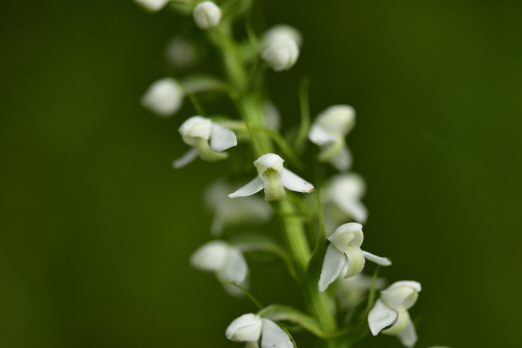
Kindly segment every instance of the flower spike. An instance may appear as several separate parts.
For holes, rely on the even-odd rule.
[[[257,159],[254,163],[258,171],[259,176],[254,179],[233,193],[229,194],[230,198],[244,197],[252,195],[264,189],[265,193],[265,201],[271,201],[286,198],[285,187],[293,191],[309,193],[315,190],[313,185],[298,176],[292,172],[283,167],[284,160],[279,156],[275,154],[270,153],[264,155]]]
[[[339,227],[328,239],[331,243],[327,249],[319,281],[319,291],[323,292],[333,282],[342,274],[344,278],[349,278],[361,272],[365,264],[365,258],[382,266],[387,266],[391,265],[391,261],[386,258],[380,257],[364,251],[360,249],[364,238],[361,225],[357,223],[347,223]]]

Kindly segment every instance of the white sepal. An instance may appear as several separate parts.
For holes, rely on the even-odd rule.
[[[230,247],[229,253],[225,263],[222,268],[218,273],[218,277],[223,280],[238,283],[244,282],[248,272],[248,267],[246,261],[241,253],[238,249]]]
[[[272,43],[266,48],[262,52],[262,57],[269,66],[275,71],[282,71],[290,69],[296,62],[298,58],[299,54],[299,48],[294,40],[286,39],[282,39],[276,41]]]
[[[205,30],[214,27],[218,25],[221,19],[222,14],[221,10],[214,2],[210,1],[205,1],[200,3],[194,8],[193,15],[194,20],[198,27]]]
[[[414,347],[416,342],[417,342],[418,337],[417,336],[415,327],[410,318],[407,325],[401,332],[397,333],[397,336],[403,345],[407,347]]]
[[[216,123],[212,123],[212,136],[210,140],[210,147],[215,151],[221,152],[232,147],[237,145],[237,140],[234,132]]]
[[[260,336],[263,325],[262,319],[258,316],[252,313],[243,315],[236,319],[227,327],[226,332],[226,337],[232,341],[241,342],[254,342],[258,340]]]
[[[341,252],[331,244],[330,244],[327,249],[321,272],[319,281],[318,286],[320,292],[324,292],[328,286],[336,280],[342,272],[346,262],[346,258],[345,254]]]
[[[136,3],[145,9],[152,12],[156,12],[160,10],[167,4],[169,0],[135,0]]]
[[[262,190],[263,188],[263,182],[259,176],[234,192],[228,195],[231,198],[244,197],[252,195]]]
[[[381,297],[388,307],[395,309],[400,307],[407,309],[411,308],[416,301],[418,297],[418,292],[422,291],[420,283],[413,281],[402,281],[400,282],[396,282],[391,285],[386,289],[381,292]]]
[[[286,332],[280,328],[277,324],[272,321],[268,319],[262,319],[263,323],[261,342],[261,348],[293,348],[294,346],[292,342]]]
[[[282,184],[290,190],[297,192],[309,193],[315,191],[314,186],[310,183],[306,181],[289,170],[283,167],[282,180]]]
[[[362,255],[363,253],[364,258],[377,264],[383,266],[390,266],[392,263],[388,258],[382,257],[377,256],[368,252],[362,250]]]
[[[385,328],[393,324],[396,320],[398,316],[397,312],[389,308],[379,299],[378,299],[369,314],[368,319],[370,329],[373,335],[375,336]]]
[[[156,113],[157,115],[165,117],[171,116],[181,108],[185,94],[177,81],[171,78],[165,78],[158,80],[151,85],[141,99],[141,105]]]
[[[183,167],[196,159],[198,155],[198,152],[197,148],[192,148],[186,152],[183,156],[173,162],[173,167],[177,169]]]

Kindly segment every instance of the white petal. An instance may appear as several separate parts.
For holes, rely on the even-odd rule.
[[[345,253],[347,260],[347,267],[345,271],[344,277],[345,279],[353,276],[359,273],[363,270],[365,263],[365,259],[361,250],[359,247],[347,247]]]
[[[193,116],[188,119],[182,124],[178,130],[184,139],[184,141],[188,141],[184,138],[188,137],[195,138],[200,138],[208,140],[212,131],[212,123],[210,119],[200,116]],[[196,144],[189,141],[189,145],[194,145]]]
[[[212,123],[212,131],[210,141],[210,147],[215,151],[223,151],[229,148],[237,145],[237,140],[234,132],[230,130],[215,123]]]
[[[268,319],[262,319],[263,323],[262,335],[261,340],[261,348],[293,348],[294,346],[286,332],[280,328],[277,324],[272,321]]]
[[[396,320],[398,316],[397,312],[394,311],[389,308],[379,299],[378,299],[369,314],[368,319],[370,329],[373,335],[375,336],[382,330],[386,327],[390,326]]]
[[[405,329],[401,331],[397,334],[397,336],[403,345],[407,347],[413,347],[415,344],[417,340],[417,336],[416,331],[414,325],[410,319]]]
[[[285,168],[283,168],[282,182],[285,187],[293,191],[300,192],[304,192],[308,193],[315,190],[312,184],[306,181],[292,172]]]
[[[251,314],[246,314],[236,319],[230,324],[226,330],[226,337],[232,341],[241,342],[253,342],[258,340],[261,334],[263,323],[260,317],[256,315],[249,313]]]
[[[223,267],[219,273],[219,278],[227,281],[239,283],[243,282],[246,276],[248,271],[248,267],[244,258],[242,254],[238,249],[231,247],[226,261]]]
[[[257,169],[260,176],[268,170],[266,169],[271,169],[277,172],[282,171],[283,167],[283,163],[284,161],[278,154],[269,153],[259,157],[255,162],[254,160],[254,165]]]
[[[332,244],[336,246],[339,251],[345,252],[348,247],[361,247],[364,237],[362,230],[362,225],[358,223],[347,223],[338,227],[332,235],[328,237],[328,240],[332,242]]]
[[[320,292],[325,291],[328,286],[336,280],[342,271],[346,262],[346,256],[331,244],[330,244],[326,252],[324,261],[320,276],[318,287]]]
[[[338,136],[327,131],[325,129],[318,125],[314,123],[311,127],[308,136],[311,142],[315,143],[317,145],[324,145],[330,143],[332,143],[336,141]]]
[[[328,164],[329,163],[336,169],[340,171],[346,171],[350,169],[352,165],[352,155],[348,147],[347,146],[343,146],[333,157],[328,160]]]
[[[373,262],[377,263],[378,265],[385,266],[390,266],[392,263],[389,259],[384,257],[380,257],[365,251],[362,251],[363,254],[366,259]]]
[[[408,281],[404,281],[400,282],[397,282],[393,284],[386,289],[381,292],[381,297],[384,302],[391,308],[397,308],[402,307],[408,310],[415,303],[418,297],[418,293],[420,288],[420,284],[416,282]]]
[[[262,190],[263,188],[263,183],[260,177],[258,175],[257,177],[236,191],[228,195],[231,198],[243,197],[252,195]]]
[[[172,164],[174,168],[179,168],[183,167],[197,158],[198,152],[196,148],[191,148],[190,150],[186,152],[183,156],[176,160]]]
[[[207,271],[217,271],[223,268],[227,259],[229,254],[230,246],[224,242],[220,241],[213,241],[204,245],[195,251],[191,257],[191,265],[196,268]]]

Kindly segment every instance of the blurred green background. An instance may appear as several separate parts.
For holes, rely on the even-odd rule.
[[[224,330],[232,319],[255,308],[247,301],[227,297],[213,276],[189,268],[189,254],[210,238],[208,231],[211,216],[201,210],[201,194],[206,184],[228,170],[225,162],[212,165],[198,160],[183,170],[174,171],[169,164],[187,149],[176,131],[183,120],[194,113],[188,103],[180,114],[170,119],[158,119],[139,106],[139,98],[150,83],[164,75],[163,47],[185,21],[168,11],[147,16],[130,1],[1,0],[0,5],[0,135],[1,148],[0,263],[0,347],[242,347],[225,339]],[[393,257],[394,266],[381,273],[391,281],[409,279],[421,281],[424,289],[411,314],[421,317],[418,348],[444,344],[451,347],[520,347],[520,295],[522,176],[521,154],[522,146],[522,1],[493,0],[264,1],[267,24],[290,23],[301,30],[306,41],[299,62],[290,72],[269,74],[273,99],[283,113],[283,127],[291,127],[298,115],[297,90],[300,77],[308,73],[312,80],[310,103],[314,115],[332,104],[349,103],[358,111],[358,124],[347,140],[355,156],[354,169],[367,179],[369,190],[365,200],[371,215],[366,227],[366,250]],[[251,286],[262,302],[300,303],[281,264],[253,265]],[[395,338],[382,335],[365,341],[357,347],[401,347]]]

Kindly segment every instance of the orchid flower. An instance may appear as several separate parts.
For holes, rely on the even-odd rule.
[[[151,12],[156,12],[160,10],[164,7],[165,7],[169,0],[134,0],[134,1],[145,9]]]
[[[245,286],[247,285],[248,266],[240,250],[220,240],[216,240],[205,244],[198,249],[192,254],[190,262],[193,267],[205,271],[215,272],[218,279],[223,282],[226,281],[236,283]],[[233,295],[242,295],[241,291],[231,284],[223,284],[226,290]]]
[[[331,243],[327,249],[319,281],[319,291],[322,292],[342,274],[344,278],[349,278],[361,272],[364,267],[365,259],[367,259],[383,266],[387,266],[391,265],[391,261],[386,258],[377,256],[362,250],[360,247],[363,241],[364,237],[361,224],[355,223],[347,223],[337,228],[336,230],[328,239]]]
[[[261,45],[262,51],[261,56],[274,71],[281,71],[290,69],[297,61],[299,54],[299,48],[302,42],[302,38],[300,34],[296,29],[286,25],[277,25],[266,32],[262,40]]]
[[[374,336],[381,332],[390,335],[397,335],[402,344],[407,347],[413,347],[417,341],[417,337],[415,328],[408,313],[408,309],[413,306],[418,297],[418,293],[422,290],[420,283],[413,281],[400,281],[394,283],[381,292],[381,297],[377,300],[368,317],[369,326],[371,331]],[[385,331],[383,329],[389,326]]]
[[[330,107],[317,116],[316,120],[312,125],[309,132],[309,140],[321,147],[321,151],[318,156],[318,160],[328,162],[339,171],[346,171],[351,167],[352,161],[352,156],[345,142],[345,137],[355,125],[355,111],[351,106],[345,105],[335,105]]]
[[[221,151],[237,145],[237,140],[234,132],[218,124],[211,121],[210,119],[199,116],[193,116],[184,122],[179,129],[184,142],[188,145],[193,146],[185,155],[173,162],[174,168],[180,168],[193,161],[197,156],[206,161],[212,162],[226,159],[229,155]]]
[[[212,234],[217,235],[221,234],[225,226],[243,224],[258,224],[266,222],[271,218],[273,214],[271,208],[262,198],[254,196],[245,198],[241,200],[230,200],[227,195],[231,188],[228,184],[220,179],[208,187],[205,193],[205,201],[207,205],[214,213],[214,215],[211,226],[211,230]]]
[[[171,78],[164,78],[154,82],[147,90],[143,97],[141,99],[141,104],[155,113],[160,116],[165,117],[171,116],[181,108],[185,93],[177,81]]]
[[[260,344],[261,348],[293,348],[294,346],[288,335],[274,322],[268,319],[261,318],[260,316],[250,313],[241,316],[233,321],[226,330],[226,337],[231,340],[237,342],[247,342],[247,347],[258,348],[259,346],[258,342],[261,341]]]
[[[324,190],[323,200],[326,219],[326,231],[328,236],[334,231],[336,226],[351,220],[363,224],[367,221],[368,212],[365,206],[361,201],[361,197],[365,194],[365,183],[363,178],[356,174],[339,174],[330,179]]]
[[[244,197],[252,195],[264,189],[265,193],[265,201],[271,201],[286,198],[285,187],[292,191],[309,193],[314,191],[314,186],[287,169],[283,167],[284,160],[279,156],[275,154],[269,153],[258,158],[254,163],[257,169],[259,175],[254,179],[233,193],[229,194],[230,198]]]

